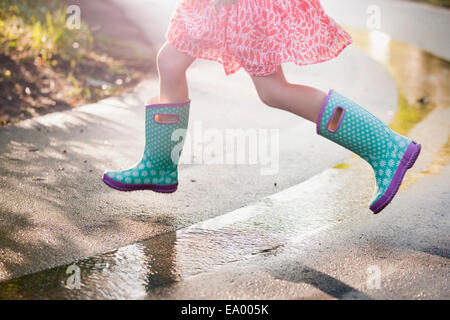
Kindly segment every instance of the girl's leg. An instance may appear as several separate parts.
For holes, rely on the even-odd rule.
[[[293,84],[286,81],[281,65],[276,72],[267,76],[256,77],[252,75],[252,79],[259,96],[264,103],[270,106],[291,112],[315,123],[317,120],[323,103],[327,95],[327,94],[317,89],[303,85]]]
[[[195,58],[179,51],[173,47],[170,43],[166,42],[159,51],[157,59],[157,63],[160,82],[160,93],[159,97],[155,97],[150,100],[149,103],[171,103],[184,102],[189,100],[189,93],[186,75],[186,71],[195,60]]]
[[[188,124],[190,105],[186,74],[187,69],[195,59],[176,50],[167,42],[158,53],[158,68],[160,79],[160,96],[150,99],[149,104],[145,109],[145,137],[146,141],[141,161],[132,167],[124,170],[116,171],[106,171],[102,179],[108,186],[121,191],[150,190],[158,192],[168,193],[175,192],[178,186],[178,160],[179,154],[174,153],[175,148],[180,152],[184,141],[174,140],[172,134],[178,130],[186,131]],[[167,112],[170,106],[170,113]]]
[[[319,90],[305,86],[287,83],[280,66],[276,73],[262,77],[252,77],[254,83],[260,97],[267,105],[289,111],[316,123],[317,133],[326,138],[343,146],[359,155],[369,163],[374,170],[377,185],[377,189],[370,207],[374,213],[378,213],[388,205],[395,195],[407,170],[413,166],[421,150],[421,146],[415,142],[393,131],[381,121],[358,104],[332,90],[327,95]]]

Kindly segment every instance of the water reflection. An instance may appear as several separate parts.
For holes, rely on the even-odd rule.
[[[158,288],[169,285],[177,280],[178,276],[175,271],[174,264],[176,260],[175,249],[176,234],[172,232],[154,238],[149,241],[135,244],[93,257],[26,276],[6,282],[0,284],[0,299],[141,299]],[[67,283],[70,276],[67,271],[70,266],[77,266],[80,270],[80,289],[69,289]]]
[[[0,299],[138,299],[150,296],[160,297],[164,290],[179,281],[204,272],[211,272],[223,265],[233,262],[250,260],[260,255],[273,254],[282,248],[284,244],[302,241],[305,236],[335,225],[351,213],[338,209],[346,206],[342,198],[331,200],[331,195],[343,189],[348,189],[348,180],[340,178],[333,168],[305,182],[269,197],[263,201],[208,220],[178,231],[161,235],[145,241],[70,264],[40,272],[0,284]],[[80,268],[80,289],[69,290],[67,283],[70,276],[67,272],[68,267],[74,265]],[[317,201],[325,205],[318,210],[316,202],[307,202],[314,194]]]
[[[438,106],[445,108],[450,107],[449,101],[450,93],[450,83],[448,80],[450,76],[450,62],[439,58],[423,50],[416,46],[390,39],[389,35],[383,33],[379,31],[373,31],[369,33],[351,28],[345,28],[348,29],[356,44],[362,48],[373,58],[386,66],[393,77],[396,83],[400,96],[397,112],[391,124],[394,129],[404,134],[421,121],[432,111]]]

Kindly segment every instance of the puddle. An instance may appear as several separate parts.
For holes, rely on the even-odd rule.
[[[449,108],[448,101],[450,90],[450,84],[448,80],[450,75],[450,62],[439,58],[422,50],[416,46],[390,39],[388,35],[378,31],[366,32],[359,31],[349,28],[350,32],[355,42],[355,44],[362,48],[373,58],[385,66],[392,75],[396,83],[399,93],[398,109],[390,125],[395,130],[403,134],[407,134],[414,126],[420,122],[432,111],[439,105]]]
[[[400,131],[405,134],[416,124],[426,117],[438,104],[448,108],[450,89],[450,84],[448,80],[450,75],[450,62],[435,56],[413,45],[390,39],[388,35],[378,31],[367,32],[348,28],[349,32],[352,36],[356,45],[360,47],[364,50],[374,59],[386,67],[392,75],[396,83],[400,95],[399,99],[398,110],[391,124],[395,130]]]
[[[231,226],[226,230],[218,229],[214,230],[200,229],[196,227],[160,235],[145,241],[124,247],[72,263],[45,270],[8,281],[0,283],[0,300],[5,299],[142,299],[149,295],[169,286],[184,278],[212,270],[222,265],[236,261],[241,261],[259,254],[265,254],[274,250],[275,244],[280,241],[275,234],[254,231],[236,230]]]
[[[252,206],[246,207],[178,231],[161,235],[148,240],[72,263],[0,283],[0,299],[141,299],[171,286],[184,278],[205,272],[209,272],[225,264],[252,258],[259,255],[276,254],[287,242],[300,241],[315,232],[333,227],[349,217],[349,205],[356,206],[354,212],[361,212],[360,201],[350,204],[344,198],[332,200],[331,194],[363,189],[361,179],[351,182],[339,171],[353,168],[354,162],[347,161],[299,185],[267,198]],[[450,63],[410,45],[394,41],[384,34],[363,32],[348,28],[356,43],[363,48],[374,58],[386,66],[394,77],[400,92],[398,110],[390,124],[393,129],[407,135],[415,126],[425,120],[431,113],[446,114],[443,110],[449,107],[450,95],[449,79]],[[446,138],[447,143],[435,154],[431,166],[419,174],[423,175],[439,172],[448,162],[450,151],[450,139]]]
[[[158,294],[158,290],[162,290],[183,279],[200,273],[209,272],[225,264],[252,258],[260,254],[272,254],[281,247],[278,243],[284,241],[272,233],[252,232],[242,230],[198,230],[190,229],[164,234],[151,239],[69,264],[64,265],[0,283],[0,299],[142,299],[151,294]]]
[[[260,256],[274,255],[284,250],[284,245],[294,243],[307,245],[309,236],[341,223],[351,212],[341,209],[348,205],[348,201],[341,197],[331,200],[333,194],[349,189],[349,178],[338,174],[331,169],[298,185],[271,196],[254,204],[196,224],[184,229],[158,236],[151,239],[79,261],[0,283],[0,299],[140,299],[152,296],[158,296],[177,282],[200,273],[211,272],[222,266],[236,261],[249,263]],[[353,211],[360,212],[362,208],[358,207]],[[351,186],[357,189],[361,187],[355,184]],[[321,202],[320,209],[316,207]]]
[[[344,163],[341,163],[333,167],[335,169],[340,169],[342,170],[347,169],[348,169],[352,166],[348,163],[346,162],[342,162]]]

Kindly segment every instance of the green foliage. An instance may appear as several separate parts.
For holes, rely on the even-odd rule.
[[[450,8],[450,0],[415,0],[413,1],[417,1],[429,3],[437,6],[441,6],[445,7]]]
[[[148,66],[148,56],[138,56],[142,64],[136,65],[137,55],[126,59],[121,52],[128,50],[129,46],[120,42],[120,48],[113,39],[95,32],[95,41],[86,24],[82,21],[79,29],[73,29],[72,17],[67,16],[67,8],[62,0],[0,0],[0,126],[7,125],[61,106],[72,107],[85,103],[99,100],[111,95],[116,95],[126,90],[142,78],[145,71],[141,66]],[[126,61],[132,61],[129,68]],[[98,45],[104,41],[104,46]]]
[[[0,52],[4,54],[12,56],[18,60],[39,56],[46,62],[51,60],[55,57],[67,61],[79,61],[83,55],[83,51],[91,49],[92,43],[92,37],[86,25],[82,24],[80,29],[76,29],[70,30],[66,25],[66,7],[57,0],[0,0]]]

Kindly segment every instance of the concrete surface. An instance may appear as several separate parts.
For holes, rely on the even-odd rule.
[[[260,166],[183,165],[180,169],[180,188],[176,194],[164,195],[146,192],[122,193],[110,189],[100,181],[105,169],[124,168],[136,162],[142,153],[144,141],[143,107],[149,95],[156,91],[156,80],[150,80],[142,85],[135,94],[107,100],[69,112],[57,113],[25,122],[15,127],[2,129],[0,134],[1,174],[0,180],[2,217],[2,278],[13,277],[141,240],[169,230],[176,229],[240,207],[270,194],[298,183],[347,158],[350,153],[315,135],[314,125],[289,114],[267,108],[259,102],[250,81],[243,72],[229,79],[225,78],[221,69],[206,63],[199,63],[190,73],[192,93],[191,131],[196,122],[201,122],[204,128],[280,129],[280,172],[274,176],[260,176]],[[388,119],[388,110],[394,109],[396,98],[395,86],[387,71],[356,48],[351,48],[338,60],[316,68],[311,68],[296,76],[293,69],[289,74],[303,82],[318,84],[325,89],[338,82],[340,91],[348,94],[359,92],[360,96],[373,111]],[[373,87],[373,80],[380,84],[377,91],[384,93],[378,97]],[[325,67],[330,77],[322,78]],[[363,98],[363,93],[368,97],[377,97],[371,101]],[[326,157],[321,156],[325,149],[331,154]],[[292,136],[299,137],[296,144],[292,143]],[[376,105],[384,106],[381,110],[374,109]],[[368,73],[373,74],[371,79],[364,76]]]
[[[387,33],[397,40],[415,44],[421,48],[438,56],[450,61],[450,44],[446,39],[448,38],[447,31],[450,27],[450,10],[441,8],[424,3],[399,0],[379,0],[375,1],[367,0],[362,0],[358,1],[352,0],[321,0],[322,4],[329,15],[335,18],[338,22],[361,29],[371,29],[372,24],[368,23],[368,18],[374,14],[379,12],[380,22],[380,30]],[[377,7],[374,12],[373,6]]]
[[[366,208],[373,186],[369,168],[358,159],[347,160],[346,170],[328,169],[350,158],[350,153],[315,135],[314,125],[289,114],[266,108],[259,102],[247,76],[241,72],[227,79],[219,65],[199,60],[189,72],[193,102],[191,125],[200,120],[206,128],[276,128],[280,130],[280,172],[274,176],[260,176],[259,166],[182,165],[179,191],[171,196],[145,192],[119,193],[104,186],[99,179],[104,169],[125,167],[137,161],[143,145],[143,104],[157,89],[155,78],[145,82],[131,95],[110,99],[69,112],[59,113],[24,122],[15,127],[0,130],[0,280],[7,280],[118,248],[124,248],[85,260],[91,265],[112,256],[116,272],[97,273],[108,268],[86,268],[85,288],[80,292],[64,291],[63,287],[38,293],[45,297],[53,293],[63,297],[120,298],[203,298],[207,297],[288,298],[448,298],[448,172],[447,155],[441,148],[448,140],[449,101],[448,70],[441,61],[430,74],[425,67],[416,78],[408,73],[408,63],[428,65],[430,60],[411,56],[397,68],[375,61],[372,53],[352,46],[333,62],[302,68],[286,65],[286,74],[292,80],[326,89],[333,87],[363,104],[385,121],[390,121],[395,115],[399,89],[411,102],[426,93],[433,101],[433,107],[409,134],[425,145],[423,155],[394,203],[378,216],[372,216]],[[364,287],[369,265],[379,266],[384,286],[374,292]],[[409,4],[409,10],[396,14],[398,21],[419,15],[422,5]],[[0,297],[31,297],[31,293],[20,287],[10,296],[0,287]],[[351,25],[354,20],[345,16],[345,10],[336,10],[335,18],[346,17],[346,24]],[[430,50],[442,50],[442,42],[435,38]],[[45,279],[53,272],[45,271],[33,278]],[[140,8],[126,5],[132,16]],[[438,32],[430,23],[428,33]],[[30,277],[24,277],[22,281],[29,286]],[[215,283],[222,283],[223,290],[218,291]],[[148,268],[159,270],[159,278]]]

